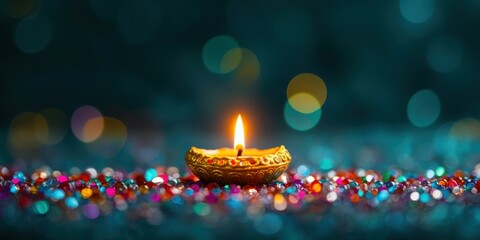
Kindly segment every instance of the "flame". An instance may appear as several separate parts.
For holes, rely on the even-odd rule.
[[[239,113],[236,123],[235,130],[234,145],[234,149],[237,150],[244,150],[245,146],[244,130],[243,123],[242,119],[240,114]]]

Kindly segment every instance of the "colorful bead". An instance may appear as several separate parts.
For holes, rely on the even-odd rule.
[[[26,175],[22,172],[12,172],[5,170],[0,173],[0,200],[17,205],[21,208],[28,208],[35,214],[41,215],[62,209],[70,215],[73,211],[89,219],[95,219],[105,214],[109,214],[113,211],[125,211],[139,208],[134,205],[149,202],[146,206],[150,206],[158,211],[155,204],[166,204],[166,206],[189,207],[191,212],[200,217],[206,217],[213,213],[228,211],[247,211],[254,219],[259,212],[272,211],[303,211],[310,208],[326,207],[330,205],[347,204],[359,207],[375,208],[392,204],[394,208],[415,204],[414,206],[431,206],[455,202],[462,206],[479,204],[480,180],[474,173],[455,171],[453,175],[448,175],[443,167],[428,171],[426,175],[404,174],[397,170],[381,174],[372,170],[330,171],[325,174],[317,172],[302,164],[298,168],[288,171],[267,185],[256,186],[220,185],[216,183],[203,183],[192,175],[179,176],[178,170],[166,171],[164,166],[131,173],[117,172],[112,169],[106,172],[90,168],[81,173],[69,175],[58,171],[54,174],[40,170],[30,175]],[[143,212],[140,216],[147,217]],[[228,164],[240,164],[238,162]]]

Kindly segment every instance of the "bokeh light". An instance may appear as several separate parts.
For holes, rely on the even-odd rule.
[[[83,129],[83,138],[84,142],[91,142],[96,140],[100,136],[103,131],[104,127],[104,118],[102,117],[98,117],[88,120]]]
[[[241,60],[242,60],[242,49],[237,47],[237,48],[230,49],[229,51],[225,53],[225,54],[221,60],[220,65],[220,72],[225,73],[227,73],[233,71],[239,65]]]
[[[71,121],[71,127],[74,134],[80,141],[86,142],[90,142],[95,140],[99,137],[103,130],[103,120],[102,115],[99,110],[91,106],[83,106],[77,109],[76,109],[72,116]]]
[[[256,55],[251,51],[242,47],[240,50],[241,52],[241,59],[233,74],[233,77],[235,82],[248,85],[253,83],[259,78],[261,70],[259,61]]]
[[[435,173],[437,177],[439,177],[443,176],[446,172],[445,168],[443,166],[439,166],[435,169]]]
[[[479,16],[480,0],[469,0],[457,3],[428,0],[398,0],[349,5],[314,1],[273,4],[267,1],[233,1],[203,4],[193,0],[179,1],[90,0],[80,1],[2,0],[0,6],[2,21],[2,62],[0,138],[0,178],[1,227],[3,235],[48,238],[79,236],[89,227],[86,237],[111,238],[154,236],[158,238],[223,238],[227,236],[260,238],[339,238],[376,236],[380,238],[417,236],[474,238],[480,217],[478,178],[480,174],[480,108],[475,100],[480,84],[476,79],[480,71]],[[191,145],[213,149],[230,144],[228,117],[240,113],[252,116],[247,139],[249,147],[266,148],[275,145],[286,145],[294,160],[283,175],[265,186],[243,186],[198,182],[182,159]]]
[[[124,123],[116,118],[108,117],[103,117],[103,129],[101,132],[100,136],[93,141],[88,144],[89,150],[93,153],[108,159],[113,157],[122,149],[127,139],[127,129]],[[97,117],[93,120],[98,119]]]
[[[452,38],[448,37],[442,37],[432,42],[427,51],[427,60],[430,66],[436,71],[440,73],[448,73],[453,71],[458,68],[462,61],[464,53],[463,46],[456,40]]]
[[[93,203],[88,203],[90,204],[86,204],[82,209],[84,216],[90,219],[96,219],[100,214],[100,210],[97,205]]]
[[[200,203],[196,203],[193,207],[193,210],[197,215],[202,216],[206,216],[210,214],[211,210],[210,206],[209,205],[205,203],[199,202]]]
[[[278,211],[283,211],[287,209],[288,204],[285,198],[282,194],[278,193],[274,195],[274,208]]]
[[[299,131],[306,131],[311,129],[316,125],[317,125],[321,117],[321,108],[309,114],[305,114],[297,111],[290,105],[288,101],[287,101],[284,108],[284,117],[287,124],[292,128]]]
[[[473,140],[480,139],[480,121],[476,119],[470,118],[465,118],[458,121],[453,124],[449,131],[449,136],[455,138],[453,139],[468,140]]]
[[[41,6],[42,5],[40,0],[7,0],[8,4],[10,8],[10,16],[17,18],[29,17],[35,14],[40,10]]]
[[[310,149],[310,150],[308,155],[311,162],[318,164],[317,166],[322,170],[325,171],[331,170],[335,165],[336,162],[334,157],[335,153],[329,148],[321,146],[315,146]]]
[[[70,196],[72,197],[67,197],[65,200],[65,205],[69,208],[73,209],[78,207],[79,205],[79,204],[78,200],[74,197]]]
[[[15,44],[22,52],[31,54],[36,53],[44,49],[52,39],[53,32],[53,28],[51,23],[49,19],[44,16],[38,15],[32,18],[27,18],[21,21],[17,26],[15,32]]]
[[[437,95],[433,91],[426,89],[416,92],[410,99],[408,103],[407,110],[407,115],[410,121],[414,126],[421,127],[425,127],[430,125],[434,123],[438,118],[440,114],[441,106],[440,101]]]
[[[338,197],[337,193],[332,191],[333,192],[329,192],[326,197],[326,198],[328,202],[332,202],[336,201]]]
[[[298,75],[291,79],[288,85],[287,90],[287,98],[291,106],[297,111],[304,113],[311,113],[318,110],[324,103],[326,99],[327,95],[327,90],[326,86],[324,82],[321,78],[314,74],[308,73],[303,73]]]
[[[33,121],[33,132],[35,137],[37,141],[41,143],[46,144],[48,143],[49,131],[49,126],[47,121],[44,116],[43,116],[39,114],[35,114]]]
[[[238,52],[238,44],[233,38],[224,35],[220,35],[212,38],[204,45],[202,53],[202,57],[204,65],[213,73],[222,74],[230,72],[235,69],[240,62],[241,56],[241,52]]]
[[[297,174],[302,177],[305,177],[309,175],[310,173],[310,169],[305,165],[299,165],[297,168]]]
[[[441,199],[443,195],[441,191],[437,189],[434,189],[431,193],[432,197],[437,200]]]
[[[43,116],[37,114],[32,112],[25,112],[17,115],[11,122],[9,130],[9,136],[8,138],[11,149],[14,153],[20,153],[26,150],[26,152],[38,149],[40,147],[40,143],[38,139],[46,138],[47,131],[42,130],[38,130],[40,128],[47,128],[47,123]]]
[[[470,130],[476,131],[472,129],[471,130],[467,118],[456,122],[448,122],[439,127],[436,131],[434,141],[434,148],[436,153],[440,154],[445,156],[445,164],[448,164],[450,166],[456,166],[459,162],[460,158],[458,156],[467,152],[471,150],[472,144],[471,146],[472,135]],[[465,122],[462,120],[467,120]],[[464,159],[467,161],[469,159]]]
[[[52,145],[56,144],[62,140],[65,136],[68,128],[67,119],[63,111],[55,108],[49,108],[41,111],[35,116],[34,123],[34,131],[38,141],[46,145]]]
[[[430,19],[434,13],[435,9],[435,0],[400,0],[399,5],[400,11],[403,17],[408,21],[412,23],[417,23],[415,24],[423,23]]]
[[[413,201],[418,201],[420,197],[420,194],[419,193],[415,191],[416,192],[412,192],[410,195],[410,199]]]
[[[320,104],[316,98],[310,94],[304,92],[300,92],[300,93],[295,94],[291,97],[288,99],[291,106],[296,110],[302,113],[307,114],[311,113],[318,110],[320,108]]]
[[[35,202],[32,206],[32,208],[33,212],[37,214],[42,215],[48,212],[48,211],[50,207],[48,202],[44,200],[42,200]]]

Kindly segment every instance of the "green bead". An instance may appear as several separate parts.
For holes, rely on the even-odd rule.
[[[439,177],[444,175],[445,173],[445,168],[441,166],[438,166],[435,170],[435,174]]]

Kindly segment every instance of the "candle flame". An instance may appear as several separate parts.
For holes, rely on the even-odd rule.
[[[239,113],[236,123],[235,130],[234,145],[234,149],[238,151],[239,150],[244,150],[245,146],[244,130],[243,123],[242,119],[240,114]]]

